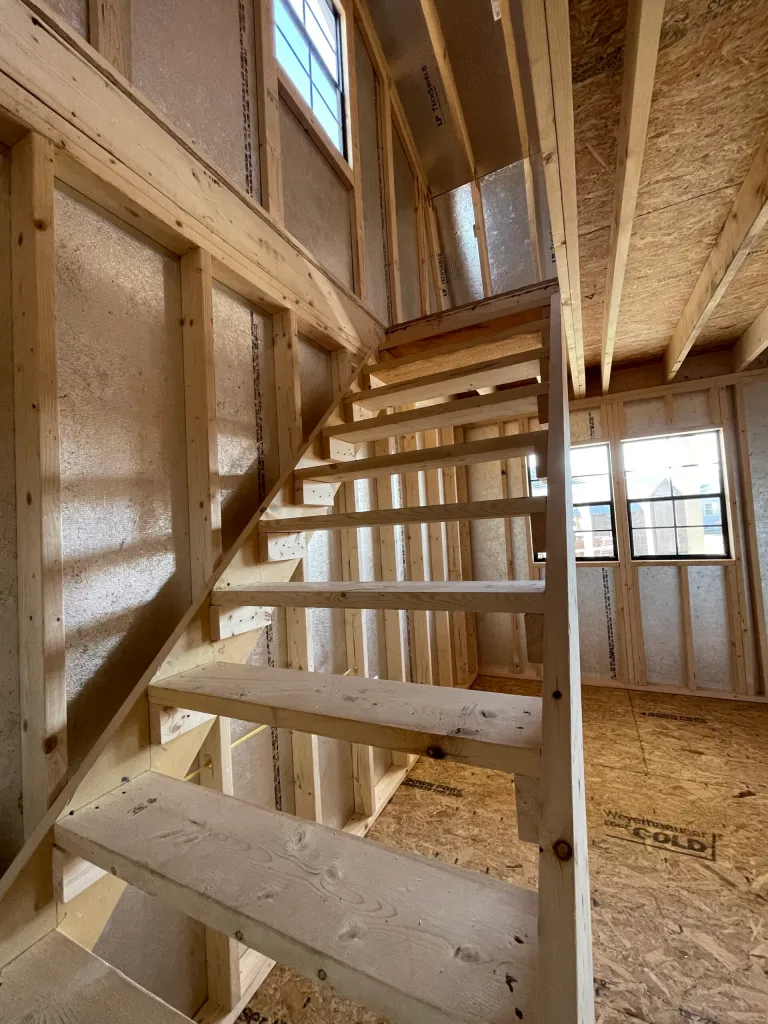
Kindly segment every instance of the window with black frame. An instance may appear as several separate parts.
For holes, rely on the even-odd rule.
[[[617,560],[617,548],[609,447],[607,442],[573,447],[570,454],[573,491],[573,518],[576,560],[584,562]],[[547,494],[547,479],[539,479],[536,470],[536,455],[527,458],[529,493],[533,496],[543,496]],[[546,560],[546,552],[534,552],[534,561],[541,562]]]
[[[730,555],[720,431],[710,430],[623,441],[622,450],[626,483],[632,558],[640,559],[726,558]]]
[[[275,24],[275,48],[277,59],[334,144],[342,154],[346,155],[344,119],[341,30],[339,13],[328,0],[274,0]]]

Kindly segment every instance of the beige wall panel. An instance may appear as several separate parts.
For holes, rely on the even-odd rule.
[[[720,565],[707,566],[692,566],[689,570],[689,582],[696,680],[697,688],[729,691],[733,688],[731,656],[726,597],[725,568]]]
[[[615,603],[614,576],[613,570],[579,564],[577,573],[580,659],[582,675],[595,676],[605,679],[618,678],[620,674],[617,631],[618,619]]]
[[[213,163],[233,181],[259,198],[255,87],[253,16],[251,4],[230,0],[131,0],[132,54],[132,80],[194,144]]]
[[[381,174],[379,158],[379,132],[377,98],[378,85],[373,66],[358,28],[355,28],[355,64],[357,83],[359,138],[362,189],[365,265],[368,300],[374,313],[385,323],[389,321],[389,304],[386,262],[384,220]]]
[[[349,191],[286,104],[280,103],[280,120],[285,226],[312,254],[328,271],[349,287],[353,284],[350,202]]]
[[[20,742],[16,516],[15,505],[13,363],[11,321],[10,239],[10,166],[9,151],[0,145],[0,824],[0,871],[13,857],[23,841],[21,809],[21,759]]]
[[[680,569],[676,566],[645,566],[638,569],[639,590],[642,613],[644,648],[647,683],[669,686],[685,686],[685,653],[680,582]]]

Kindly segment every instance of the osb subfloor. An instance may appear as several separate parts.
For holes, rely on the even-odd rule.
[[[768,1019],[768,708],[741,703],[587,687],[583,698],[598,1024],[764,1024]],[[493,875],[533,889],[536,884],[536,848],[517,839],[513,785],[508,775],[460,765],[420,761],[369,835],[385,843]],[[269,1024],[381,1024],[382,1018],[333,995],[328,986],[305,980],[287,969],[275,968],[240,1020]],[[525,685],[485,677],[475,684],[481,688],[535,693]]]

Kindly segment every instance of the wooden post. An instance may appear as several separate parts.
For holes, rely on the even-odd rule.
[[[92,46],[126,78],[131,79],[131,0],[89,0],[89,40]]]
[[[414,681],[431,685],[434,681],[433,663],[428,622],[428,613],[424,611],[409,612],[412,629],[413,655],[412,668]],[[405,526],[404,532],[408,573],[408,579],[417,581],[425,579],[424,555],[421,524]],[[404,507],[414,507],[422,504],[420,493],[419,472],[403,474],[403,487]],[[421,447],[417,434],[409,434],[402,438],[402,451],[415,451]]]
[[[551,364],[547,509],[547,579],[545,613],[545,654],[542,690],[542,755],[540,784],[541,814],[539,825],[539,999],[541,1024],[591,1024],[594,1020],[594,1001],[581,706],[581,688],[570,466],[570,441],[567,376],[561,336],[559,295],[552,298]]]
[[[455,684],[464,687],[470,686],[475,676],[470,677],[467,620],[470,613],[454,612],[452,621],[454,644],[455,670]],[[465,579],[461,543],[461,521],[445,523],[447,569],[449,580],[458,581]],[[444,501],[448,503],[458,503],[457,474],[456,466],[442,469]],[[440,432],[440,444],[445,445],[454,444],[454,428],[443,428]],[[470,571],[467,578],[472,576]]]
[[[210,253],[198,248],[185,254],[180,260],[182,316],[191,582],[193,598],[202,591],[221,558],[221,510],[218,461],[211,262]],[[240,946],[235,940],[210,928],[205,929],[209,1005],[228,1013],[241,999]],[[200,773],[200,784],[228,795],[233,795],[230,719],[217,718],[198,752],[200,764],[205,766]]]
[[[52,143],[32,132],[16,143],[11,152],[11,252],[17,531],[22,782],[24,835],[28,838],[62,788],[67,776],[67,714],[64,651],[63,589],[61,556],[58,385],[55,321],[54,162]]]
[[[362,193],[361,161],[359,139],[354,19],[354,0],[340,0],[343,8],[342,20],[345,45],[342,49],[343,56],[345,117],[347,126],[348,161],[352,169],[354,181],[350,193],[351,233],[353,265],[353,276],[355,291],[362,299],[367,300],[367,287],[365,266],[364,221]]]
[[[436,682],[443,686],[455,686],[456,662],[452,612],[435,612],[434,617]],[[431,580],[436,581],[444,581],[450,578],[447,571],[444,538],[446,524],[433,523],[428,525],[427,530]],[[427,504],[432,505],[443,503],[445,499],[441,488],[441,471],[436,469],[425,471]],[[437,447],[440,443],[437,430],[425,431],[424,438],[425,447]]]
[[[284,218],[279,101],[277,66],[274,49],[274,21],[272,0],[254,0],[254,13],[256,61],[260,183],[261,204],[271,215],[278,224],[282,224]]]
[[[476,616],[474,612],[470,611],[465,613],[467,644],[468,686],[472,684],[478,673],[478,658]],[[472,562],[470,526],[469,521],[460,521],[459,526],[459,531],[461,566],[461,579],[468,581],[474,579]],[[466,466],[455,467],[457,501],[462,502],[469,501],[467,470]],[[454,428],[454,436],[456,443],[464,443],[464,428]]]

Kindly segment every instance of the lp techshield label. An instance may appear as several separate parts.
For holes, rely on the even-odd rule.
[[[715,862],[717,834],[702,831],[633,815],[613,809],[604,810],[606,833],[610,838],[631,842],[667,852],[681,854]]]

